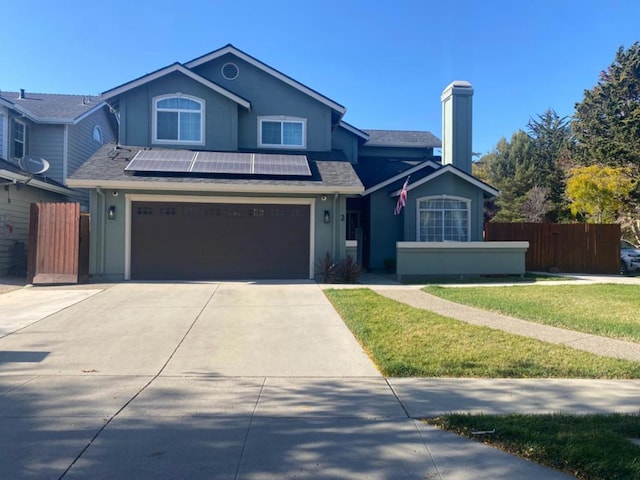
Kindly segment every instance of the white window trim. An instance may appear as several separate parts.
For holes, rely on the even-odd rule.
[[[99,125],[95,125],[92,134],[92,139],[96,142],[102,145],[104,143],[102,130]],[[96,132],[98,137],[97,139],[96,137]]]
[[[258,145],[260,148],[283,149],[306,149],[307,141],[307,119],[305,118],[280,115],[273,115],[271,116],[259,116],[258,119],[257,129],[258,139]],[[262,142],[262,124],[264,121],[273,122],[281,122],[279,123],[287,122],[298,123],[302,124],[302,145],[265,144]]]
[[[23,129],[23,139],[21,142],[23,146],[22,151],[23,155],[20,157],[15,156],[15,147],[16,137],[14,132],[14,128],[10,127],[10,147],[13,158],[18,159],[22,159],[26,156],[27,150],[27,126],[25,122],[19,120],[14,118],[13,121],[17,124],[22,125]]]
[[[204,137],[205,139],[205,107],[206,103],[205,100],[197,97],[183,94],[178,92],[178,93],[167,94],[155,97],[152,100],[152,143],[157,144],[202,145],[205,145]],[[200,140],[196,141],[174,140],[158,139],[157,134],[157,103],[168,98],[185,98],[199,103],[201,107],[200,113],[201,117]]]
[[[465,202],[467,205],[467,227],[468,237],[466,242],[471,242],[471,206],[472,202],[471,199],[464,197],[448,195],[428,195],[416,199],[416,241],[420,242],[420,215],[421,211],[420,206],[420,202],[422,201],[434,199],[451,200],[455,200]],[[442,240],[437,243],[454,242],[450,240]]]

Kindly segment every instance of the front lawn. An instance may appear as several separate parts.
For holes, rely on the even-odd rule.
[[[485,327],[471,325],[438,315],[432,312],[411,307],[379,295],[368,289],[337,289],[324,291],[345,322],[385,376],[408,377],[560,378],[640,378],[640,363],[607,358],[569,348],[515,335]]]
[[[594,285],[567,285],[545,286],[546,285],[499,287],[465,287],[461,288],[430,286],[423,288],[426,292],[454,302],[497,312],[518,318],[592,334],[632,341],[640,342],[640,285],[614,284],[598,284]]]
[[[453,414],[426,420],[431,424],[479,440],[540,464],[563,471],[584,480],[636,479],[640,478],[640,448],[628,439],[640,439],[640,417],[636,415],[592,415],[584,416],[562,415],[509,415],[505,416]],[[473,432],[490,432],[496,430],[493,434],[473,434]]]

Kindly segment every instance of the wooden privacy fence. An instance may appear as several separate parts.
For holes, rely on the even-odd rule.
[[[83,283],[88,281],[89,243],[89,214],[81,214],[79,203],[32,203],[30,209],[27,272],[27,283],[40,284],[65,283]]]
[[[574,273],[615,274],[620,271],[620,241],[621,235],[620,226],[616,224],[557,224],[535,223],[485,223],[485,241],[529,241],[529,247],[525,257],[526,271],[548,271],[554,268],[561,272]]]

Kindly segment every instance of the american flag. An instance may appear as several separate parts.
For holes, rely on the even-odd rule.
[[[407,189],[408,183],[410,176],[408,176],[404,183],[398,199],[396,207],[394,211],[394,215],[399,215],[403,207],[406,206],[407,198]]]

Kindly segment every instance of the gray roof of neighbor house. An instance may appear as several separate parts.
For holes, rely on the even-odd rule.
[[[74,123],[93,110],[104,105],[100,96],[82,95],[51,94],[35,93],[25,91],[22,99],[19,92],[14,92],[0,91],[0,100],[4,100],[6,105],[22,113],[33,121],[45,123]]]
[[[368,134],[370,138],[363,146],[388,147],[430,148],[440,148],[442,145],[440,140],[430,132],[426,131],[385,130],[371,130],[363,129],[362,131]]]
[[[306,155],[312,175],[308,178],[301,177],[285,178],[275,176],[184,174],[168,174],[158,173],[136,174],[126,173],[124,169],[132,158],[141,150],[149,147],[106,144],[67,179],[68,185],[72,187],[89,188],[119,188],[194,191],[213,191],[247,193],[294,193],[299,194],[330,193],[357,194],[363,192],[364,188],[351,163],[346,160],[343,153],[335,151],[325,152],[299,152]],[[272,153],[261,150],[260,153]]]

